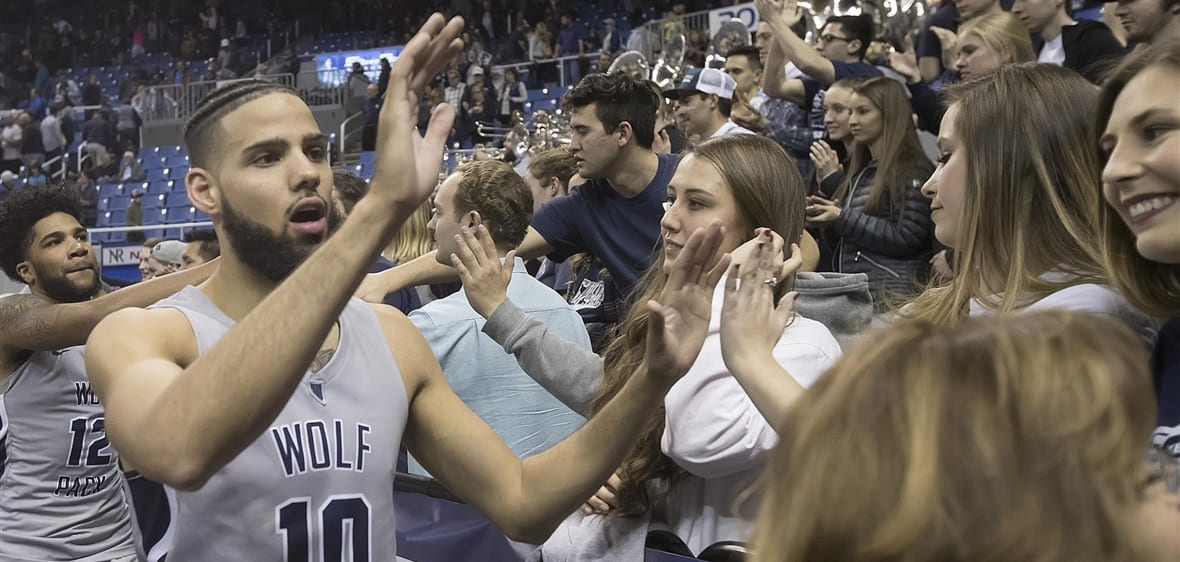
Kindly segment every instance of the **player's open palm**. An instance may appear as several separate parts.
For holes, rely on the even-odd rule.
[[[658,298],[647,303],[650,312],[647,339],[647,369],[652,376],[674,380],[684,375],[696,360],[707,334],[711,316],[713,291],[729,264],[729,254],[718,255],[725,229],[715,220],[707,229],[699,229],[692,234],[682,250],[670,263],[671,268],[666,286]]]
[[[416,129],[418,101],[426,86],[462,49],[463,44],[459,38],[464,26],[462,18],[456,17],[447,21],[438,13],[432,15],[405,47],[394,63],[379,118],[375,173],[369,194],[395,201],[416,205],[427,198],[437,184],[445,141],[455,119],[455,109],[446,104],[440,104],[432,113],[426,132],[421,135]]]

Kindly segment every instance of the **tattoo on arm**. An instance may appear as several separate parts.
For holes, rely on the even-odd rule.
[[[38,309],[43,309],[54,304],[39,295],[13,295],[0,300],[0,332],[6,336],[41,337],[52,335],[58,330],[64,309],[60,309],[38,313]]]
[[[313,373],[317,373],[323,369],[330,361],[336,352],[336,348],[330,348],[328,349],[324,349],[319,351],[314,358],[310,368]]]

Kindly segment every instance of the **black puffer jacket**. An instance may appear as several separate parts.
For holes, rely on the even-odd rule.
[[[902,210],[889,208],[886,216],[871,215],[864,211],[877,170],[876,161],[872,161],[854,178],[841,214],[832,227],[825,230],[828,246],[833,248],[831,270],[843,273],[863,273],[867,275],[875,309],[880,313],[890,301],[915,295],[922,289],[929,276],[929,260],[932,254],[933,225],[930,216],[930,201],[920,192],[925,178],[914,178],[908,186]]]

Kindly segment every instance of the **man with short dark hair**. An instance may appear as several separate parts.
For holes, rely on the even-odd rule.
[[[1165,38],[1180,36],[1180,0],[1119,0],[1115,13],[1126,32],[1128,42],[1134,44],[1152,44]]]
[[[0,556],[7,560],[70,560],[139,561],[132,528],[131,512],[118,468],[118,455],[105,434],[104,411],[88,380],[82,346],[101,319],[119,309],[149,305],[186,285],[203,281],[208,276],[209,268],[105,294],[101,285],[99,265],[83,224],[77,195],[59,185],[45,184],[17,191],[0,204],[0,265],[9,277],[28,286],[30,293],[0,298],[0,487],[5,493],[0,506]]]
[[[748,102],[755,110],[760,111],[763,103],[768,97],[761,90],[763,70],[761,58],[757,47],[751,45],[733,48],[726,57],[724,71],[736,81],[735,93]]]
[[[589,75],[563,96],[563,107],[569,119],[571,135],[570,149],[585,183],[571,191],[569,196],[552,200],[534,213],[531,226],[517,251],[520,257],[530,259],[544,255],[559,262],[577,253],[588,252],[602,261],[610,275],[608,282],[616,286],[620,301],[626,297],[652,262],[657,245],[667,185],[675,166],[676,155],[656,155],[651,148],[655,133],[657,97],[646,85],[620,73]],[[439,264],[433,252],[367,280],[358,293],[367,300],[377,300],[389,290],[407,286],[454,280],[458,276],[452,268]]]
[[[184,237],[186,248],[182,256],[183,264],[180,270],[186,270],[208,262],[220,256],[220,247],[215,231],[211,229],[198,229],[186,233]]]
[[[468,301],[464,289],[428,304],[408,315],[437,356],[447,380],[458,396],[500,436],[516,456],[527,457],[552,447],[578,428],[585,420],[553,397],[522,370],[515,359],[481,331],[488,311],[477,312]],[[521,259],[507,254],[522,241],[527,231],[533,205],[528,185],[506,163],[488,159],[462,165],[444,181],[433,200],[434,211],[427,227],[434,233],[438,249],[436,260],[451,265],[461,242],[455,240],[461,231],[478,231],[494,243],[500,260],[511,259],[514,265],[506,296],[527,314],[543,322],[551,333],[589,350],[590,342],[580,316],[557,294],[528,274]],[[422,473],[420,466],[413,460],[410,472]]]

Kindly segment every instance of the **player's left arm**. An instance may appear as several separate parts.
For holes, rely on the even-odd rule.
[[[667,390],[694,364],[707,335],[714,289],[729,262],[728,254],[720,255],[719,249],[725,233],[718,220],[707,228],[695,231],[673,263],[668,281],[658,300],[635,304],[650,309],[645,363],[629,376],[623,388],[576,432],[552,448],[523,460],[517,459],[493,431],[467,408],[449,387],[429,346],[408,320],[393,311],[379,311],[389,345],[406,384],[409,401],[409,418],[404,438],[411,451],[427,470],[491,519],[513,539],[536,543],[544,541],[557,525],[611,476],[638,436],[635,428],[643,426],[662,402]]]
[[[537,543],[544,541],[557,525],[609,478],[633,443],[636,428],[659,406],[669,384],[637,372],[620,396],[571,436],[550,449],[522,461],[514,455],[495,432],[463,403],[449,386],[436,359],[423,337],[405,317],[387,310],[378,313],[410,396],[409,415],[404,440],[412,454],[428,471],[460,497],[481,511],[515,540]]]
[[[0,299],[0,348],[10,351],[47,351],[84,344],[94,327],[106,316],[118,310],[131,307],[145,307],[174,294],[188,285],[195,285],[204,281],[217,267],[216,260],[192,269],[172,274],[124,288],[88,301],[73,303],[55,303],[39,295],[14,295]]]

